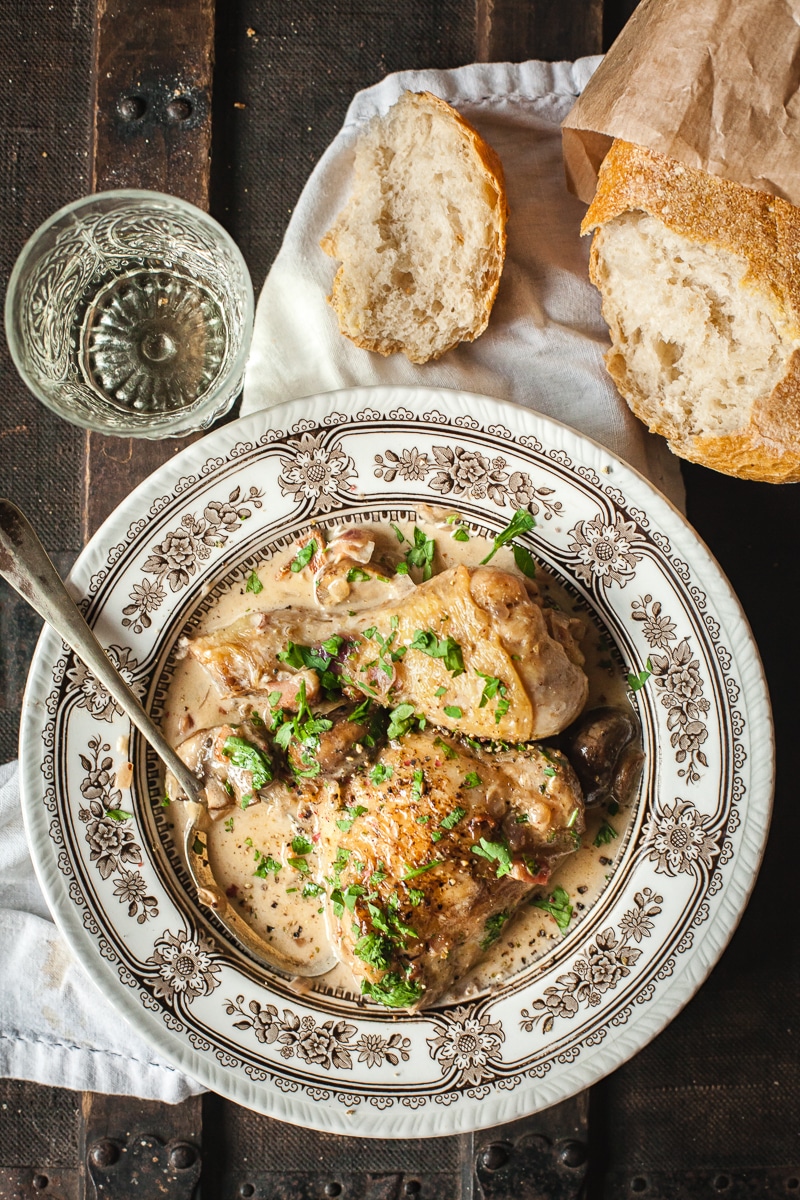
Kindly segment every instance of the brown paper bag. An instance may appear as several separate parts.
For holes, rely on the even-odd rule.
[[[563,148],[568,184],[588,204],[594,195],[598,169],[614,137],[641,144],[685,163],[800,205],[800,0],[643,0],[563,123]]]

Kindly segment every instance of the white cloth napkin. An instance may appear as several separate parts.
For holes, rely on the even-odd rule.
[[[587,433],[643,472],[679,506],[684,500],[677,460],[631,414],[608,381],[601,358],[607,341],[597,295],[587,279],[588,246],[578,235],[583,205],[565,190],[558,127],[600,60],[593,58],[571,63],[480,64],[451,71],[400,72],[354,97],[343,128],[314,171],[300,199],[259,302],[243,405],[245,413],[288,399],[355,385],[386,384],[439,386],[477,392],[527,405]],[[507,262],[489,329],[477,342],[457,348],[435,364],[412,366],[401,354],[385,359],[357,348],[339,334],[335,314],[326,302],[336,265],[319,250],[319,241],[350,194],[353,141],[373,114],[387,110],[404,88],[433,91],[461,110],[498,152],[504,164],[511,210]],[[0,767],[0,1074],[60,1086],[176,1102],[204,1089],[152,1053],[86,977],[57,932],[36,881],[21,822],[16,764]]]
[[[79,1090],[131,1095],[174,1103],[205,1089],[159,1058],[115,1011],[75,960],[54,925],[37,882],[25,838],[21,814],[17,763],[0,766],[0,1075]]]
[[[580,239],[579,226],[586,207],[566,190],[561,153],[560,125],[601,59],[595,57],[568,63],[477,64],[449,71],[398,72],[354,97],[342,129],[313,172],[297,204],[281,248],[260,297],[242,407],[246,413],[289,399],[356,385],[390,384],[455,388],[519,403],[563,422],[599,441],[644,474],[679,507],[685,499],[677,460],[632,414],[607,377],[602,356],[609,343],[597,292],[588,280],[589,238]],[[321,251],[318,243],[346,202],[352,186],[353,146],[373,115],[385,112],[404,90],[430,90],[457,108],[482,134],[499,155],[504,165],[510,210],[506,264],[488,330],[474,342],[461,345],[434,363],[413,366],[401,353],[387,358],[358,348],[339,333],[336,315],[326,301],[337,265]]]

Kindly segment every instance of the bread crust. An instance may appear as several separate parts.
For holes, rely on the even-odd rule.
[[[601,292],[598,233],[610,221],[628,211],[643,211],[682,237],[739,255],[749,263],[743,284],[769,295],[782,311],[793,336],[800,337],[800,209],[779,198],[687,166],[640,146],[616,139],[601,167],[596,195],[581,225],[582,234],[595,232],[590,259],[590,277]],[[736,432],[725,436],[687,436],[678,431],[666,412],[656,413],[627,378],[622,352],[613,346],[605,358],[610,375],[636,415],[647,422],[651,431],[667,437],[671,449],[680,456],[737,477],[772,482],[800,482],[800,351],[792,353],[785,374],[770,394],[758,399]]]
[[[457,110],[432,92],[405,93],[414,104],[440,114],[452,122],[454,131],[463,141],[469,152],[477,162],[484,180],[497,194],[498,200],[494,210],[493,233],[497,250],[497,267],[485,281],[482,299],[482,315],[479,321],[470,331],[428,356],[417,356],[404,343],[389,336],[356,335],[345,327],[345,305],[341,295],[346,275],[346,265],[341,265],[336,274],[328,300],[339,316],[340,331],[360,348],[376,352],[386,357],[401,351],[405,352],[410,361],[418,364],[437,359],[463,341],[472,341],[485,331],[498,290],[506,253],[508,206],[503,168],[499,157],[478,132]],[[342,216],[321,240],[319,247],[332,258],[340,258],[337,248],[337,236]]]

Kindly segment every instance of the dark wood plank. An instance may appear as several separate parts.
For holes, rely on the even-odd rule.
[[[603,43],[603,0],[513,0],[476,0],[476,60],[481,61],[522,61],[529,58],[559,61],[602,52]]]
[[[212,77],[214,53],[214,0],[170,0],[169,4],[122,0],[98,0],[94,44],[94,129],[92,187],[95,192],[129,186],[173,193],[203,208],[208,208],[210,162]],[[90,433],[85,438],[85,467],[82,506],[82,533],[84,542],[133,487],[186,444],[191,439],[149,441],[141,439],[121,439]]]

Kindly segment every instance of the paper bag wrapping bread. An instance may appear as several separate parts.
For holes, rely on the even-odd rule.
[[[581,232],[594,232],[590,273],[600,292],[613,346],[605,359],[611,375],[636,414],[679,455],[736,476],[778,482],[800,481],[800,207],[800,79],[800,0],[643,0],[562,126],[565,166],[570,187],[590,205]]]

